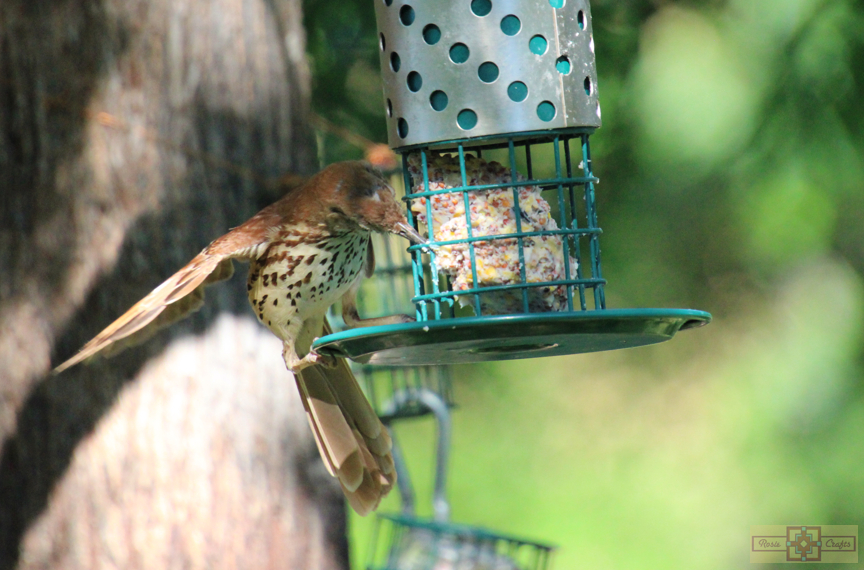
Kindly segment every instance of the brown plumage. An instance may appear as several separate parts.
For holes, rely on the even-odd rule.
[[[326,358],[310,350],[314,338],[330,332],[325,313],[334,302],[341,299],[345,322],[352,327],[411,321],[404,315],[363,320],[357,314],[355,297],[361,278],[374,270],[374,256],[369,238],[372,231],[395,233],[421,244],[424,240],[407,223],[393,191],[378,171],[363,162],[342,162],[330,166],[240,226],[212,242],[201,253],[84,346],[79,353],[54,369],[56,374],[99,353],[115,352],[150,337],[155,330],[181,319],[202,305],[204,287],[232,276],[234,259],[251,261],[247,286],[248,297],[258,319],[283,341],[283,357],[289,370],[293,372],[321,455],[329,472],[338,478],[349,503],[361,516],[373,511],[395,482],[390,438],[344,360]]]

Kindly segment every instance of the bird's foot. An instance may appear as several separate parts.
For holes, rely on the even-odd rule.
[[[322,354],[317,352],[313,350],[307,356],[307,357],[313,354],[315,355],[316,364],[329,368],[336,368],[338,361],[337,357],[329,354]]]
[[[295,354],[291,359],[288,355],[284,355],[287,368],[295,374],[310,366],[319,365],[329,368],[335,368],[337,361],[336,356],[321,354],[312,350],[302,358],[298,358]]]

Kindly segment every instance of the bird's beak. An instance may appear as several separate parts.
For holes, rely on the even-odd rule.
[[[418,245],[425,245],[428,243],[426,239],[421,236],[414,228],[405,222],[399,222],[393,232],[394,233]]]

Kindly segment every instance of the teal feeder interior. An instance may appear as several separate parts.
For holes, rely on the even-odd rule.
[[[346,330],[317,340],[314,349],[375,365],[410,366],[561,355],[641,346],[671,339],[678,331],[708,324],[712,316],[702,311],[679,309],[608,309],[600,253],[600,236],[589,137],[601,124],[591,14],[588,0],[549,1],[453,0],[432,3],[375,1],[389,143],[403,158],[408,219],[429,239],[429,247],[410,246],[412,299],[416,323]]]

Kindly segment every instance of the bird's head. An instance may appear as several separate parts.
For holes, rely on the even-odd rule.
[[[380,171],[363,161],[347,161],[333,164],[321,171],[310,183],[319,178],[319,183],[311,184],[319,195],[320,204],[325,210],[325,222],[330,230],[334,232],[363,230],[397,234],[417,244],[425,244],[426,240],[412,227],[408,224],[404,214],[404,207],[396,198],[394,191]]]

